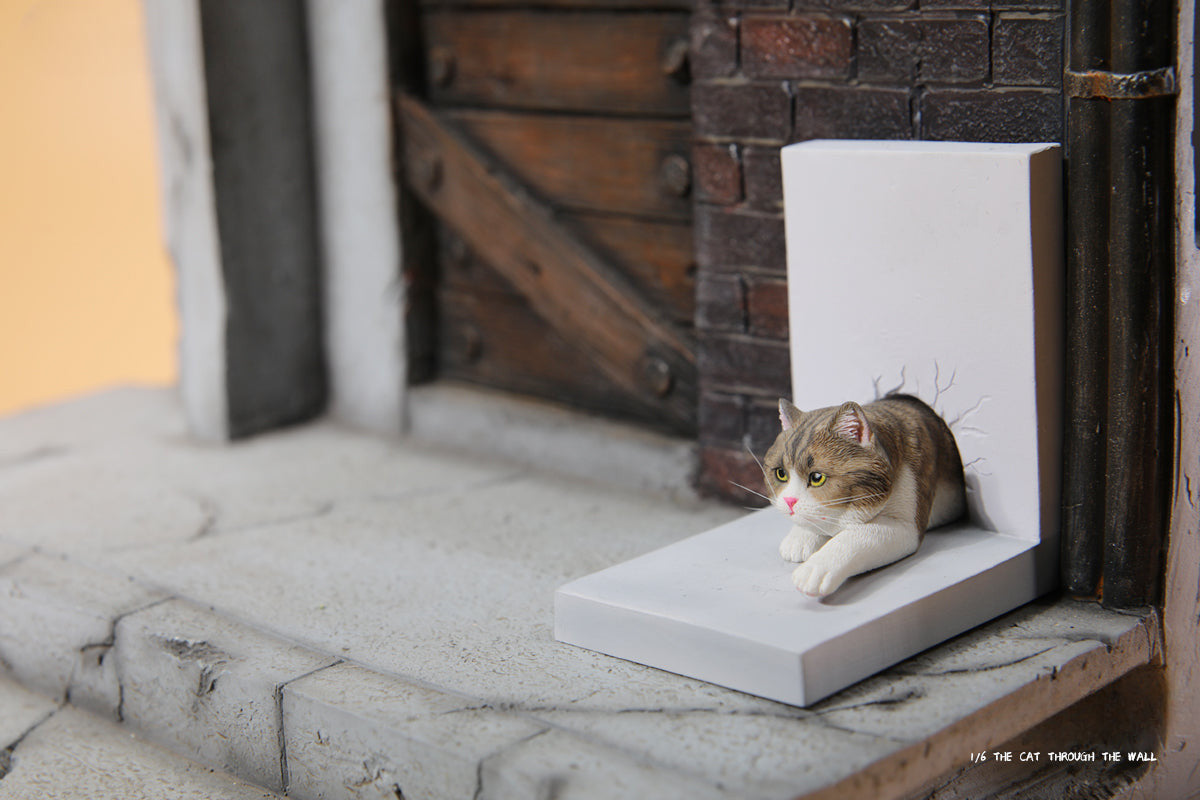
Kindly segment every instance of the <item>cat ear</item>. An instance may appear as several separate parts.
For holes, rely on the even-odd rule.
[[[789,401],[781,398],[779,401],[779,413],[782,429],[783,431],[787,431],[798,425],[802,417],[802,412],[793,404]]]
[[[838,410],[831,425],[831,430],[842,437],[864,446],[870,446],[873,441],[873,433],[867,421],[862,407],[853,402],[846,402]]]

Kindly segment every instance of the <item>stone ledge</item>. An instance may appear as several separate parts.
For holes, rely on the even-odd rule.
[[[220,449],[198,445],[177,435],[174,406],[161,393],[126,391],[0,422],[0,443],[20,442],[11,459],[0,444],[0,639],[0,668],[25,685],[117,720],[155,741],[258,784],[297,797],[347,796],[516,797],[543,796],[896,797],[967,761],[970,752],[997,745],[1156,656],[1157,618],[1110,613],[1092,605],[1062,600],[1037,602],[905,662],[804,711],[556,643],[551,636],[552,590],[567,580],[732,518],[728,508],[674,502],[483,458],[471,460],[414,445],[379,442],[322,423]],[[129,418],[142,421],[108,437],[102,432]],[[54,457],[19,458],[52,446]]]

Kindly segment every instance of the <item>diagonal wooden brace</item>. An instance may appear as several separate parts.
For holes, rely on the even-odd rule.
[[[592,366],[640,403],[666,417],[673,429],[686,433],[695,432],[697,385],[694,341],[670,323],[610,263],[557,221],[551,208],[501,169],[469,141],[444,123],[417,99],[403,93],[396,97],[402,137],[402,173],[418,197],[522,293],[538,315],[591,356]]]

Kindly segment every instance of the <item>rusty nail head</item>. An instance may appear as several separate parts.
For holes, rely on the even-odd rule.
[[[670,393],[673,387],[673,376],[669,365],[659,357],[651,355],[647,357],[643,364],[643,376],[646,386],[658,397],[664,397]]]
[[[664,51],[660,64],[662,72],[665,76],[682,79],[686,77],[689,60],[689,46],[687,41],[683,39],[678,39],[671,42]]]
[[[418,173],[415,177],[428,192],[436,192],[440,187],[442,180],[442,163],[440,158],[433,154],[423,157],[418,163]]]
[[[463,351],[464,357],[467,363],[473,363],[479,360],[482,355],[483,349],[483,337],[478,328],[471,324],[467,324],[462,328],[463,342]]]
[[[439,47],[432,50],[430,54],[430,65],[429,69],[430,79],[435,87],[445,88],[454,81],[456,69],[456,62],[454,54],[448,49],[443,47]]]
[[[675,196],[684,197],[689,193],[691,186],[691,170],[689,162],[684,156],[677,154],[671,154],[662,160],[660,168],[660,181],[664,190]]]

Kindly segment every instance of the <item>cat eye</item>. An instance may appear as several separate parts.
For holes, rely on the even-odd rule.
[[[820,487],[826,482],[827,478],[826,474],[819,472],[812,472],[809,476],[809,485],[813,487]]]
[[[788,480],[788,471],[784,468],[780,467],[775,469],[774,476],[776,480],[782,483],[786,483]]]

